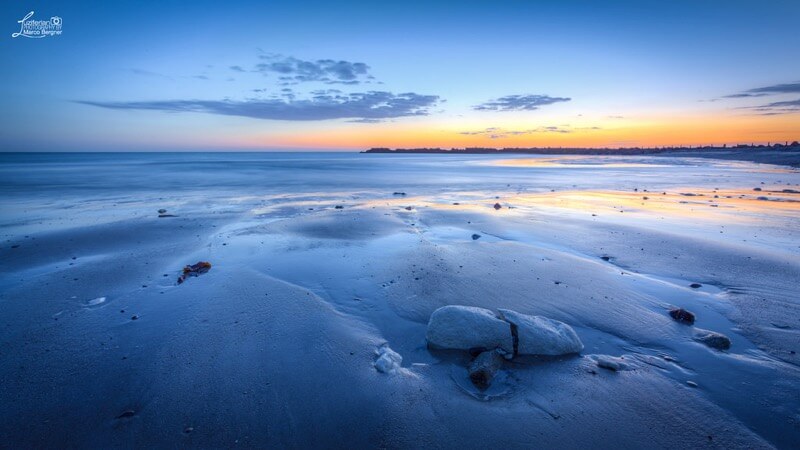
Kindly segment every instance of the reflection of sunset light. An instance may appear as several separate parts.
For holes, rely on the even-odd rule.
[[[430,196],[394,196],[378,198],[366,193],[352,192],[319,193],[315,194],[285,195],[273,197],[264,205],[252,210],[253,214],[263,214],[277,211],[282,208],[295,208],[311,213],[344,204],[350,210],[381,208],[393,209],[399,214],[413,214],[428,208],[449,211],[458,211],[496,214],[527,215],[538,209],[566,210],[583,213],[625,213],[629,215],[644,217],[670,217],[680,219],[698,219],[734,223],[743,223],[757,220],[762,215],[800,217],[800,193],[786,192],[766,189],[762,191],[744,190],[712,190],[687,187],[664,192],[594,191],[575,190],[521,194],[517,193],[490,193],[479,191],[452,192]],[[499,202],[503,207],[497,212],[492,206]]]

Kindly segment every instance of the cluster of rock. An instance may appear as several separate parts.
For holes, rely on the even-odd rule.
[[[731,340],[723,334],[705,329],[695,328],[693,334],[693,339],[698,342],[702,343],[711,348],[719,350],[728,350],[731,346]],[[695,315],[692,313],[682,308],[676,308],[669,311],[670,316],[676,321],[689,325],[693,325],[695,322]]]
[[[497,314],[488,309],[468,306],[449,305],[438,309],[431,315],[427,328],[426,339],[431,348],[463,350],[478,354],[469,366],[470,379],[478,387],[484,389],[490,385],[493,377],[501,367],[504,359],[510,359],[519,355],[543,355],[554,356],[581,352],[584,347],[574,330],[567,324],[541,316],[532,316],[505,309],[499,309]]]

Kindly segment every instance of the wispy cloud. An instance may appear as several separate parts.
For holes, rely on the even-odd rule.
[[[785,83],[766,86],[751,89],[738,93],[723,96],[722,98],[742,98],[761,97],[770,95],[787,94],[796,94],[800,93],[800,82],[796,82],[792,83]]]
[[[757,106],[745,107],[739,109],[746,109],[756,111],[763,115],[774,115],[796,113],[800,113],[800,99],[794,99],[796,100],[779,101]]]
[[[140,76],[161,78],[172,80],[173,78],[167,75],[151,71],[140,69],[134,68],[130,69],[132,73]]]
[[[472,136],[487,136],[491,139],[504,139],[510,137],[522,135],[544,134],[549,133],[569,134],[575,131],[586,130],[600,130],[600,127],[587,127],[573,128],[566,124],[561,126],[543,126],[535,128],[523,130],[508,130],[498,127],[491,127],[475,131],[463,131],[458,134]]]
[[[346,94],[336,90],[314,91],[309,98],[295,99],[291,92],[283,92],[281,97],[264,99],[228,100],[167,100],[145,101],[76,101],[79,103],[103,108],[125,110],[149,110],[171,112],[193,112],[246,117],[273,120],[300,121],[313,121],[337,119],[349,119],[359,121],[374,121],[411,116],[429,115],[429,109],[439,101],[439,96],[410,93],[394,94],[390,92],[378,91]]]
[[[272,54],[263,54],[258,57],[263,61],[255,65],[254,71],[267,75],[271,73],[277,74],[279,82],[285,85],[306,82],[320,82],[330,84],[348,84],[352,85],[371,82],[374,78],[369,72],[370,68],[367,64],[360,62],[352,62],[343,60],[321,59],[312,61],[299,59],[294,57]]]
[[[571,98],[561,97],[551,97],[547,95],[509,95],[473,106],[473,110],[486,111],[513,111],[536,110],[543,106],[550,105],[555,103],[571,101]]]

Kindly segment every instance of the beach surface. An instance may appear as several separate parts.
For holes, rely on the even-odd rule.
[[[800,440],[800,170],[784,166],[688,157],[656,157],[330,154],[0,154],[0,448],[266,447],[515,448],[798,448]],[[519,357],[506,362],[489,390],[479,390],[467,378],[468,353],[429,349],[425,337],[430,314],[445,305],[465,305],[544,316],[571,325],[585,347],[579,354],[554,357]],[[695,339],[703,329],[729,336],[731,348],[719,351]],[[387,346],[403,357],[400,367],[385,374],[374,364]],[[209,261],[211,270],[177,283],[185,265]],[[674,321],[668,311],[682,307],[697,316],[693,326]],[[597,366],[610,358],[620,363],[616,371]]]

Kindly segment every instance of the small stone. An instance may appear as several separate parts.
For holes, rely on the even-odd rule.
[[[611,257],[609,256],[601,256],[601,259],[605,261],[610,261]]]
[[[479,239],[482,236],[479,234],[472,234],[472,239],[475,240]]]
[[[160,214],[164,214],[168,211],[165,209],[159,209],[158,212]]]
[[[696,289],[702,287],[702,284],[697,283],[694,283],[690,284],[690,286],[691,288]]]
[[[343,209],[343,206],[341,205],[337,205],[333,208],[338,209]]]
[[[759,187],[755,188],[752,190],[759,192],[763,190]]]
[[[131,320],[138,320],[139,316],[138,318],[138,315],[133,315],[131,318]]]
[[[678,309],[673,309],[669,311],[669,315],[675,320],[682,323],[689,324],[694,324],[695,320],[695,315],[692,313],[682,308],[676,308]]]
[[[502,208],[502,207],[499,203],[495,203],[493,207],[494,207],[495,210],[498,210]]]
[[[403,357],[389,347],[385,344],[377,350],[378,357],[375,362],[374,366],[378,372],[389,374],[397,371],[401,366]]]
[[[482,390],[488,389],[495,376],[502,366],[504,358],[497,350],[481,352],[470,364],[468,368],[469,378],[475,386]]]
[[[731,346],[731,342],[729,338],[723,334],[712,331],[700,329],[696,329],[693,338],[696,341],[704,344],[711,348],[719,350],[728,350]]]
[[[120,419],[129,418],[133,417],[135,415],[135,411],[131,409],[127,409],[129,410],[126,410],[116,417],[116,419]]]
[[[612,371],[619,371],[625,369],[626,365],[622,358],[618,358],[605,355],[599,355],[596,362],[598,367],[606,369]]]
[[[413,208],[411,206],[407,206],[406,208],[405,206],[405,210],[411,211]]]
[[[394,192],[393,195],[400,196],[404,196],[407,194],[404,192]]]

